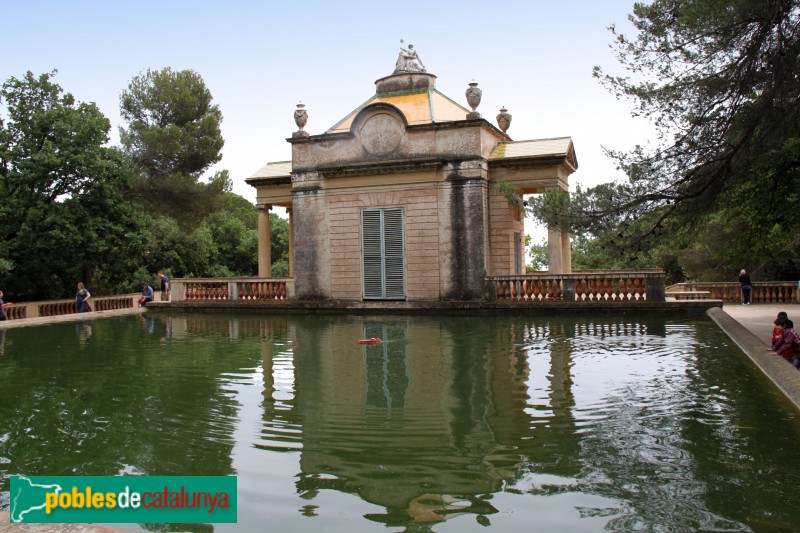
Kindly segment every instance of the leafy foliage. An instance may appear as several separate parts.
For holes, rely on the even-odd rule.
[[[180,176],[189,189],[171,188],[172,202],[180,205],[178,218],[166,206],[161,214],[149,200],[141,203],[126,202],[122,196],[151,179],[151,175],[130,176],[130,169],[136,167],[121,150],[106,146],[110,124],[94,104],[79,103],[51,80],[55,72],[38,76],[28,72],[22,79],[10,78],[0,92],[0,118],[0,154],[0,277],[0,285],[10,301],[72,297],[77,281],[83,281],[94,295],[134,292],[144,280],[157,285],[155,274],[159,269],[171,276],[188,277],[255,275],[257,270],[257,213],[253,203],[228,191],[231,182],[227,170],[216,173],[206,184],[197,183],[196,176],[183,173],[200,167],[174,167],[163,183],[165,187],[175,185],[174,176]],[[271,214],[273,254],[280,270],[288,257],[288,223]],[[198,194],[181,197],[180,193],[195,191],[206,200],[195,205]],[[164,117],[182,116],[180,111],[164,110]],[[192,98],[167,102],[171,105],[181,105]]]
[[[227,171],[216,173],[207,184],[199,181],[204,171],[221,159],[221,150],[224,144],[220,129],[222,115],[218,106],[212,103],[212,97],[201,76],[192,70],[174,72],[168,67],[157,71],[149,70],[133,78],[121,97],[121,115],[128,123],[128,128],[120,128],[120,137],[123,148],[130,158],[135,176],[126,196],[157,214],[169,214],[186,227],[196,227],[203,217],[219,209],[222,194],[230,191],[231,185]]]
[[[126,183],[124,156],[117,150],[106,146],[110,124],[93,103],[79,103],[51,80],[55,72],[36,77],[29,71],[22,79],[10,78],[0,91],[8,120],[0,125],[0,225],[0,253],[5,267],[0,270],[0,282],[16,299],[57,297],[71,294],[76,282],[82,279],[90,284],[97,269],[107,272],[103,282],[113,286],[121,281],[121,273],[129,268],[130,250],[137,245],[138,221],[136,212],[123,204],[121,193]]]
[[[629,259],[639,250],[653,250],[666,239],[687,245],[686,230],[708,237],[719,231],[719,220],[737,220],[736,245],[740,244],[735,271],[747,265],[762,265],[797,254],[797,244],[788,237],[798,231],[797,217],[788,217],[786,204],[800,187],[797,151],[800,132],[800,5],[797,0],[656,0],[650,5],[636,3],[630,19],[637,32],[632,39],[613,30],[618,58],[629,76],[613,76],[596,67],[595,75],[619,97],[633,100],[635,114],[649,118],[657,129],[658,141],[655,147],[638,146],[629,153],[608,151],[629,178],[626,182],[606,184],[586,190],[577,189],[568,200],[554,192],[533,200],[533,214],[545,223],[567,225],[575,232],[588,232],[595,236],[616,235],[606,242]],[[758,244],[775,230],[785,236],[781,245],[768,251]],[[725,258],[713,253],[702,264],[709,266]],[[723,268],[733,267],[730,257]]]

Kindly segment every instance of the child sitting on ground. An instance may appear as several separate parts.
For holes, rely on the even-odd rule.
[[[779,312],[774,323],[775,325],[773,329],[772,336],[771,345],[773,349],[778,343],[782,342],[783,334],[783,330],[777,326],[778,322],[784,320],[788,320],[788,316],[786,312]]]
[[[795,367],[800,368],[800,343],[800,339],[793,329],[793,322],[788,319],[776,319],[775,324],[782,332],[782,338],[773,348],[774,351],[792,363]]]

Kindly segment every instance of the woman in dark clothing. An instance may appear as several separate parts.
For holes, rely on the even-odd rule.
[[[739,282],[741,286],[742,301],[743,305],[750,305],[750,297],[752,286],[750,278],[745,269],[742,269],[739,276]]]
[[[91,309],[88,300],[91,296],[88,290],[86,290],[83,283],[77,283],[76,303],[77,311],[78,313],[91,311]]]

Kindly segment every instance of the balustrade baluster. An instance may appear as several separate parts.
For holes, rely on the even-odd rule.
[[[601,281],[597,278],[592,278],[591,283],[592,281],[592,289],[591,293],[594,300],[592,301],[597,301],[601,299],[600,294],[602,290],[602,286]]]
[[[582,301],[586,299],[587,291],[588,293],[587,283],[586,279],[582,278],[576,285],[576,294],[578,299]]]
[[[627,278],[620,277],[617,281],[618,288],[618,292],[617,297],[619,301],[627,301]]]
[[[527,285],[523,287],[523,293],[526,301],[530,302],[539,301],[539,294],[541,291],[539,285],[542,282],[532,279],[526,281]]]
[[[561,280],[553,280],[553,298],[559,301],[562,297],[562,295]]]

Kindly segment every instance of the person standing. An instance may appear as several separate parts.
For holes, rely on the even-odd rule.
[[[162,271],[158,271],[157,275],[161,281],[161,301],[170,301],[171,284],[168,276],[164,275]]]
[[[92,296],[81,281],[77,285],[76,302],[77,312],[79,313],[91,311],[90,304],[89,306],[88,299]]]
[[[741,269],[739,277],[739,282],[741,287],[742,301],[742,305],[750,305],[750,299],[752,287],[750,277],[747,273],[745,269]]]
[[[4,302],[3,299],[3,293],[0,289],[0,321],[4,321],[7,320],[7,315],[5,310],[5,306],[10,305],[11,305],[11,302]]]

